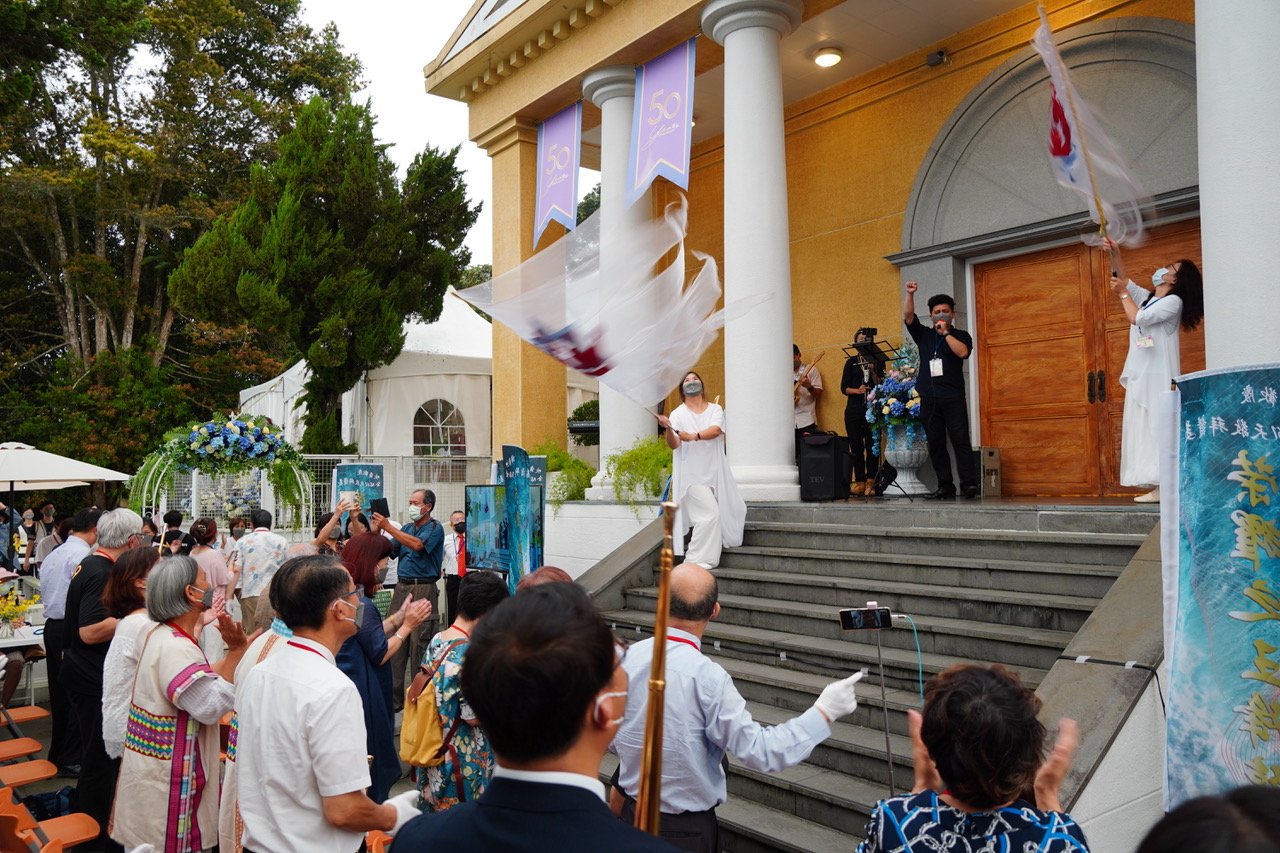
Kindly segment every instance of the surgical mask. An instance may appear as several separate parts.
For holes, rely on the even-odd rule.
[[[339,531],[336,527],[329,532],[328,538],[331,540],[337,540],[339,537]]]
[[[53,509],[47,508],[43,510],[43,515],[47,518],[53,517],[54,513]]]
[[[949,327],[953,323],[954,319],[953,315],[945,311],[937,314],[932,318],[935,324],[941,321],[945,321]]]
[[[414,505],[410,505],[407,514],[410,521],[417,521],[421,516],[424,508]]]
[[[347,597],[339,598],[340,603],[355,607],[355,612],[352,618],[343,617],[346,621],[350,621],[358,627],[362,624],[365,607],[365,602],[361,599],[354,603],[348,600]]]
[[[245,532],[245,528],[236,528],[231,531],[232,538],[237,539],[241,538]]]
[[[23,514],[23,520],[29,522],[34,520],[34,515],[28,514]]]
[[[593,710],[593,720],[599,711],[604,701],[612,697],[628,697],[628,692],[622,691],[620,692],[611,692],[602,694],[596,698]],[[620,725],[626,716],[606,721],[608,725]]]
[[[212,609],[213,605],[215,591],[212,586],[206,589],[201,590],[193,584],[188,587],[202,593],[201,604],[204,610]]]
[[[683,384],[683,390],[686,396],[697,396],[701,394],[703,390],[703,384],[699,381],[694,380]]]
[[[453,527],[454,531],[459,534],[464,534],[466,531],[466,521],[461,521],[454,524]]]
[[[1154,286],[1158,287],[1165,283],[1163,276],[1173,271],[1169,268],[1161,268],[1152,273],[1152,281]]]

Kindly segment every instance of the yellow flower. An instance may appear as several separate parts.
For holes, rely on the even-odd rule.
[[[192,442],[190,445],[190,449],[194,451],[195,450],[196,450],[200,447],[200,443],[198,442]]]
[[[882,414],[889,415],[890,413],[890,407],[889,405],[885,405],[882,410]]]
[[[231,423],[227,423],[227,429],[235,435],[239,435],[240,431],[238,427]]]

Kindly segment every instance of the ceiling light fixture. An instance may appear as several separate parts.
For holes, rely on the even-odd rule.
[[[818,49],[813,56],[813,61],[818,65],[822,67],[831,67],[839,63],[843,57],[842,51],[838,47],[829,46]]]

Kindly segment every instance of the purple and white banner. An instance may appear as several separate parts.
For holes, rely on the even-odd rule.
[[[536,198],[534,245],[552,220],[558,222],[568,230],[573,230],[576,224],[579,168],[580,164],[582,104],[580,100],[538,125],[537,151],[538,161],[538,180]]]
[[[636,69],[635,102],[625,204],[629,206],[639,199],[657,177],[664,177],[682,189],[688,189],[695,68],[695,37]]]

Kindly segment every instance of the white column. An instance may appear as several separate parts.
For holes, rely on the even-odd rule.
[[[735,477],[746,500],[799,500],[798,474],[794,463],[792,332],[788,208],[779,40],[801,22],[802,0],[710,0],[702,11],[702,30],[724,46],[724,268],[726,303],[763,293],[771,298],[743,316],[730,320],[725,330],[725,393],[728,453]]]
[[[609,237],[620,229],[648,220],[652,213],[648,193],[629,208],[625,206],[625,192],[634,103],[635,68],[629,64],[601,68],[583,77],[583,95],[601,110],[601,273],[604,281],[619,280],[620,276],[610,274],[610,269],[625,261],[618,253],[610,251]],[[630,447],[639,437],[656,434],[656,423],[652,414],[601,383],[600,390],[600,468],[586,497],[592,500],[615,500],[615,495],[605,473],[606,458]],[[631,316],[629,322],[642,323],[645,319]]]
[[[1280,139],[1280,103],[1273,87],[1280,78],[1280,4],[1273,0],[1197,0],[1195,7],[1199,172],[1203,269],[1205,277],[1205,339],[1207,368],[1219,368],[1280,360],[1280,326],[1267,315],[1278,304],[1276,278],[1280,265],[1280,242],[1276,238],[1280,220],[1275,208],[1280,195],[1280,167],[1275,140]],[[1242,309],[1263,312],[1245,334],[1240,334]]]

